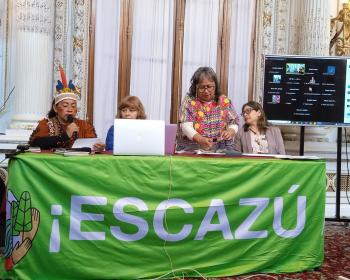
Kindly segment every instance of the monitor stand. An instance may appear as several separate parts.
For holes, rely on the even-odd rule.
[[[338,127],[337,130],[337,155],[336,176],[336,210],[335,217],[333,218],[326,218],[327,221],[348,222],[350,222],[350,218],[341,218],[340,216],[341,192],[341,171],[342,141],[342,127]],[[300,131],[299,155],[304,155],[304,142],[305,130],[305,126],[301,126]]]

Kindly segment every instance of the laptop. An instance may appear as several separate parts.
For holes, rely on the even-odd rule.
[[[164,155],[165,149],[165,124],[163,120],[156,120],[122,119],[115,119],[114,124],[114,136],[113,155]]]
[[[177,129],[177,125],[175,124],[166,124],[165,127],[165,153],[166,155],[170,155],[174,154],[175,150],[175,145]]]

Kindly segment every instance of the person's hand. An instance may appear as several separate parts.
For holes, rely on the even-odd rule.
[[[93,147],[93,151],[98,152],[102,152],[105,148],[105,144],[100,142],[98,142],[94,144]]]
[[[29,238],[25,238],[22,243],[17,242],[12,252],[12,259],[14,264],[17,264],[27,253],[31,247],[32,246],[32,242]]]
[[[70,138],[74,135],[75,131],[77,135],[79,131],[79,127],[73,122],[74,123],[69,124],[66,129],[66,132],[69,138]]]
[[[235,134],[235,130],[232,128],[228,128],[228,129],[223,131],[221,134],[221,138],[224,140],[232,140]]]
[[[212,148],[213,144],[213,143],[212,139],[205,137],[204,137],[197,133],[193,138],[194,141],[198,143],[201,149],[206,150],[210,150]]]

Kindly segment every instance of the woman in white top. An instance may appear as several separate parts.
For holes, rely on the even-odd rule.
[[[285,154],[285,150],[283,141],[280,130],[278,127],[273,126],[267,122],[266,116],[261,105],[254,101],[250,101],[242,106],[242,115],[245,122],[242,128],[240,128],[234,139],[234,150],[245,153],[253,153],[276,154]]]

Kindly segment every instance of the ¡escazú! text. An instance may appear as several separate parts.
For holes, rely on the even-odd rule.
[[[195,235],[195,240],[203,240],[208,232],[219,232],[225,240],[236,239],[247,239],[268,238],[268,229],[256,231],[251,229],[268,207],[273,207],[273,222],[272,226],[274,233],[282,238],[294,238],[301,234],[304,229],[306,221],[306,207],[307,201],[306,196],[296,196],[297,211],[296,216],[296,226],[292,229],[285,229],[282,225],[282,218],[284,197],[266,198],[241,198],[239,201],[239,207],[255,207],[250,213],[236,229],[235,232],[231,230],[223,199],[212,199],[210,203]],[[104,214],[90,213],[82,211],[83,205],[103,206],[107,205],[107,198],[100,196],[71,196],[69,234],[69,240],[106,240],[106,232],[103,231],[91,232],[81,230],[81,223],[85,221],[96,222],[104,222]],[[126,212],[125,208],[130,206],[135,208],[140,212],[150,211],[147,205],[142,199],[135,197],[124,197],[116,201],[113,206],[113,214],[116,219],[122,222],[135,226],[138,229],[133,233],[127,233],[122,231],[121,227],[117,226],[110,226],[109,229],[113,237],[121,241],[130,242],[137,241],[145,238],[149,231],[150,225],[144,218]],[[169,233],[164,225],[164,222],[169,208],[178,208],[186,214],[194,214],[194,209],[190,203],[183,199],[179,198],[172,198],[159,203],[154,212],[153,223],[153,228],[156,235],[162,240],[172,242],[177,242],[183,240],[189,236],[193,229],[193,225],[185,222],[177,233]],[[57,216],[62,215],[62,205],[51,205],[51,215],[56,216],[53,220],[51,231],[49,251],[53,253],[60,251],[60,239],[59,220]],[[213,223],[214,217],[217,217],[218,222]]]

